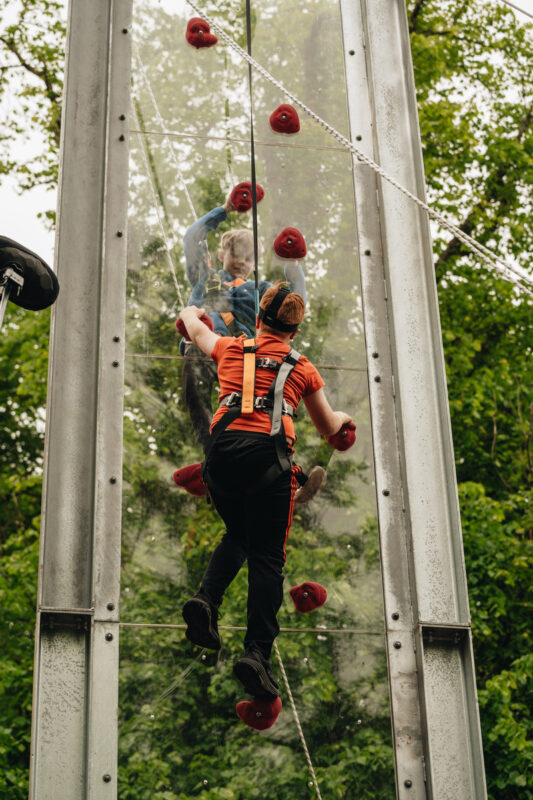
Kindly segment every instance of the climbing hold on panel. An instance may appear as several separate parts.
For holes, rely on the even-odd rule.
[[[353,445],[356,439],[356,425],[351,421],[344,424],[337,433],[327,436],[326,437],[327,442],[339,451],[346,451]]]
[[[243,722],[250,727],[256,730],[265,730],[273,726],[279,716],[282,706],[281,698],[277,697],[275,700],[271,701],[255,698],[250,701],[241,701],[236,704],[236,713]]]
[[[307,252],[305,240],[301,232],[297,229],[293,227],[287,227],[277,236],[274,242],[274,250],[279,257],[285,259],[299,259],[305,257]]]
[[[183,320],[180,317],[176,322],[176,327],[178,331],[186,340],[190,341],[190,338]],[[210,330],[214,330],[214,326],[212,321],[207,314],[203,314],[200,319]]]
[[[298,113],[294,107],[288,104],[282,104],[271,113],[270,120],[270,125],[273,130],[278,133],[289,134],[297,133],[300,129],[300,125]]]
[[[215,35],[211,34],[209,24],[200,18],[195,17],[188,21],[186,33],[186,39],[188,43],[197,49],[210,47],[216,44],[218,39]]]
[[[239,214],[251,210],[253,202],[252,197],[252,186],[251,181],[245,181],[236,185],[233,189],[230,195],[230,200]],[[260,184],[256,184],[256,197],[258,203],[264,198],[264,189]]]
[[[290,589],[290,595],[296,610],[302,613],[308,613],[313,610],[322,606],[327,601],[327,591],[321,584],[313,582],[306,582]]]
[[[202,465],[200,462],[180,468],[173,473],[173,480],[176,485],[184,489],[192,495],[200,497],[205,496],[206,493],[202,478]]]

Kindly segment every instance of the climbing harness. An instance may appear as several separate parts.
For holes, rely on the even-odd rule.
[[[221,26],[208,15],[202,12],[193,0],[185,0],[198,14],[202,13],[203,17],[219,34],[226,44],[248,63],[249,68],[253,67],[293,103],[301,108],[327,132],[362,162],[368,166],[377,174],[401,192],[421,208],[442,227],[479,256],[483,261],[496,270],[506,279],[513,283],[519,289],[528,295],[533,297],[533,293],[518,281],[522,280],[533,285],[533,279],[506,262],[490,250],[447,220],[404,186],[372,159],[366,155],[344,136],[312,110],[289,90],[248,53],[239,46],[224,30]]]

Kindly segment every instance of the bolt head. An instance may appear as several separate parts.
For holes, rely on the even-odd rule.
[[[113,634],[111,633],[106,633],[105,636],[105,640],[108,641],[112,641],[113,639]]]
[[[391,614],[393,620],[398,620],[400,616],[399,612],[393,612],[392,615]]]
[[[111,782],[111,775],[107,774],[104,774],[102,777],[103,781],[107,783]]]
[[[114,603],[111,603],[111,602],[106,605],[108,611],[113,611],[115,607]]]
[[[395,641],[393,645],[395,649],[400,649],[402,645],[401,646],[401,642],[397,641]]]
[[[412,780],[408,779],[404,781],[404,786],[408,788],[411,788],[412,786]]]
[[[368,249],[364,251],[364,255],[369,256],[371,255],[371,251]]]
[[[117,480],[118,479],[114,476],[112,476],[111,478],[110,476],[109,482],[112,484],[116,484]]]

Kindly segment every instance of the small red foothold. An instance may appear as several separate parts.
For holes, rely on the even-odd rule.
[[[299,259],[305,257],[307,252],[305,240],[302,234],[298,229],[291,227],[287,227],[277,236],[274,242],[274,249],[276,253],[280,258],[289,259]]]
[[[251,181],[245,181],[236,185],[233,189],[230,195],[230,200],[231,202],[239,213],[243,213],[250,210],[253,204],[252,195],[252,186]],[[258,203],[263,199],[265,193],[263,188],[260,184],[256,184],[256,197]]]
[[[216,44],[219,38],[210,33],[210,25],[200,18],[191,18],[187,24],[186,37],[186,41],[191,45],[197,49],[210,47]]]
[[[185,325],[182,319],[178,318],[176,322],[176,327],[178,331],[186,340],[190,341],[189,335]],[[214,330],[214,326],[212,320],[207,314],[203,314],[199,319],[212,331]]]
[[[173,480],[176,485],[184,489],[189,493],[198,497],[202,497],[206,495],[205,487],[202,478],[202,465],[200,462],[180,468],[173,473]]]
[[[282,706],[281,698],[277,697],[274,701],[269,701],[258,698],[254,698],[250,701],[241,701],[236,704],[236,713],[243,722],[250,727],[256,730],[265,730],[273,726],[279,716]]]
[[[313,610],[322,606],[327,601],[327,591],[321,584],[313,582],[306,582],[298,586],[291,588],[289,593],[296,609],[301,613],[308,613]]]
[[[297,112],[294,107],[288,104],[282,104],[270,115],[270,126],[275,132],[285,134],[292,134],[297,133],[300,129],[300,124]]]
[[[326,437],[327,442],[339,451],[346,451],[353,445],[356,439],[356,425],[351,421],[344,424],[337,433],[327,436]]]

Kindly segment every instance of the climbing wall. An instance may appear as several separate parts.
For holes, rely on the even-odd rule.
[[[181,361],[174,322],[191,289],[184,271],[182,236],[194,219],[222,203],[234,184],[250,178],[250,110],[248,66],[224,44],[197,50],[185,42],[186,21],[196,14],[183,2],[139,2],[134,5],[133,100],[131,116],[126,365],[120,687],[119,796],[126,796],[139,754],[143,754],[143,781],[158,788],[161,797],[312,797],[318,791],[309,768],[285,685],[280,689],[284,708],[274,728],[254,735],[235,715],[235,703],[245,697],[230,670],[241,651],[245,621],[246,571],[234,582],[224,603],[221,618],[223,645],[218,661],[186,642],[180,606],[196,589],[210,551],[223,532],[221,522],[207,505],[172,486],[172,470],[202,458],[181,398]],[[300,112],[300,132],[289,136],[272,131],[268,117],[287,98],[277,89],[254,73],[253,106],[257,179],[266,191],[257,211],[262,250],[258,275],[271,281],[283,277],[283,263],[272,250],[273,240],[285,226],[296,226],[306,238],[308,253],[303,261],[309,308],[297,342],[298,349],[314,361],[324,378],[332,407],[348,411],[357,423],[357,444],[347,454],[334,453],[316,433],[302,406],[296,425],[298,462],[308,469],[318,463],[328,468],[328,483],[320,495],[296,513],[289,541],[279,649],[322,794],[352,797],[361,781],[373,782],[377,797],[391,797],[394,784],[366,361],[358,258],[352,156],[315,122]],[[340,6],[332,0],[252,4],[252,55],[339,132],[350,136]],[[326,605],[308,615],[297,614],[288,594],[290,587],[306,580],[320,581],[329,591]],[[240,45],[246,47],[244,3],[205,6]],[[214,267],[221,233],[231,227],[252,227],[252,214],[233,214],[207,241]]]

